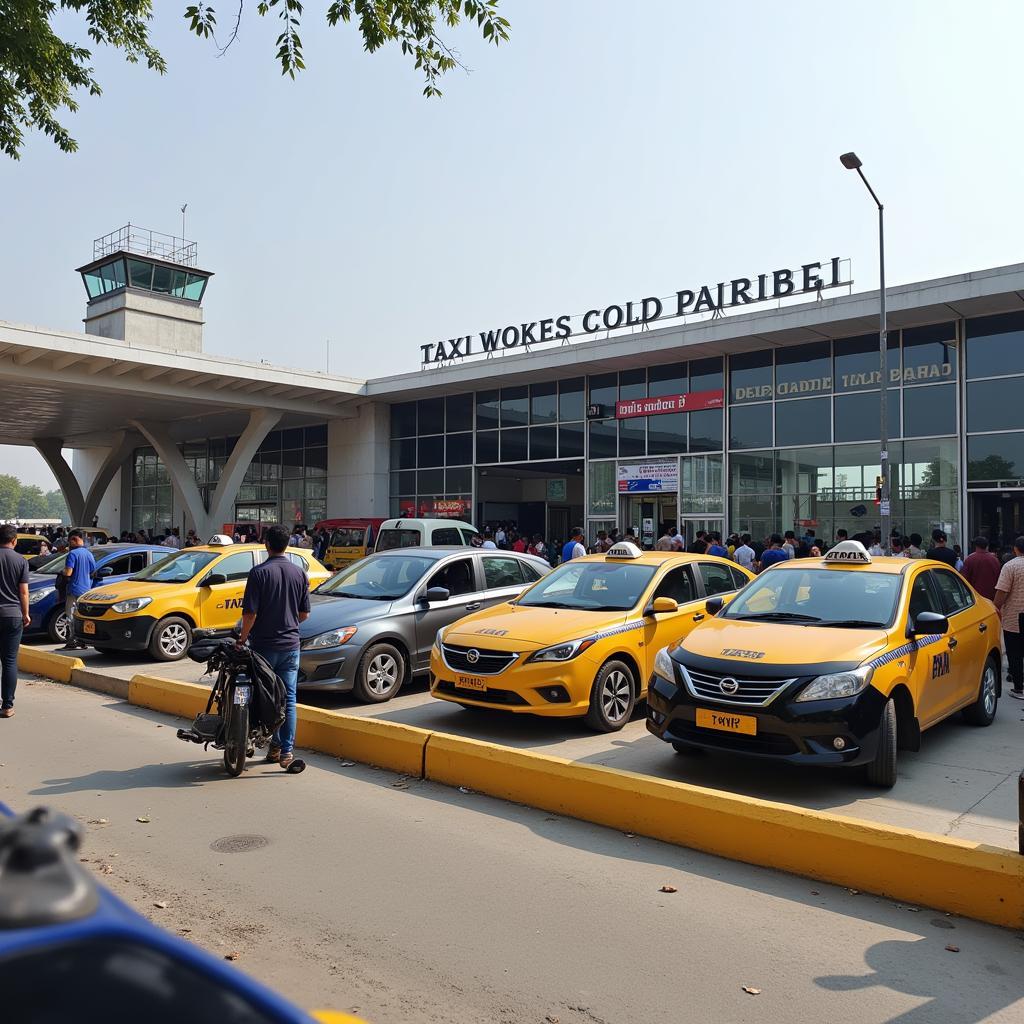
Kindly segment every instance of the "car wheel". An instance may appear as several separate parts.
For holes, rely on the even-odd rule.
[[[191,628],[186,620],[177,616],[170,616],[158,622],[154,629],[149,642],[149,653],[155,660],[167,662],[181,660],[187,653],[192,641]]]
[[[624,661],[612,660],[604,664],[598,673],[591,690],[590,707],[585,717],[586,724],[596,731],[608,733],[620,730],[628,721],[635,705],[635,689],[633,671]]]
[[[356,697],[365,703],[383,703],[393,698],[400,690],[405,678],[405,662],[401,653],[395,646],[385,643],[371,645],[364,655],[357,670],[353,691]]]
[[[69,621],[63,608],[60,608],[51,614],[47,620],[46,625],[46,631],[51,641],[55,643],[60,643],[64,644],[68,642],[69,632]]]
[[[970,724],[983,727],[991,725],[995,718],[997,709],[999,684],[997,663],[992,655],[985,662],[979,686],[978,696],[975,701],[963,710],[963,717]]]
[[[892,788],[897,780],[897,721],[894,701],[890,698],[886,703],[881,716],[878,745],[875,757],[866,767],[867,780],[871,785],[883,788]]]

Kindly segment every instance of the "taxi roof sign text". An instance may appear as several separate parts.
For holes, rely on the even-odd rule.
[[[608,551],[606,557],[608,559],[635,559],[642,557],[642,551],[634,544],[627,542],[619,542],[611,547]]]
[[[857,540],[846,540],[836,545],[825,554],[823,561],[827,563],[860,564],[870,564],[872,560],[868,550]]]

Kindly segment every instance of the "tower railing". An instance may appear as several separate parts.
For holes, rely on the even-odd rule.
[[[197,266],[197,243],[178,236],[155,231],[129,223],[114,231],[94,240],[94,259],[100,259],[115,252],[122,251],[155,258],[187,266]]]

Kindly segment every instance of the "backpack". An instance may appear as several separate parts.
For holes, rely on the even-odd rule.
[[[284,683],[264,658],[254,651],[250,651],[252,693],[250,703],[250,711],[251,719],[260,725],[268,732],[275,732],[285,720],[286,688]]]

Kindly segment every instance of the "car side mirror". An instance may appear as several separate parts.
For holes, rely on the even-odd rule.
[[[705,603],[705,609],[708,614],[712,616],[716,615],[721,611],[725,604],[725,599],[721,596],[715,596],[707,599]]]
[[[109,566],[105,566],[96,571],[94,578],[99,579],[109,577],[113,575],[113,568]]]
[[[447,601],[450,596],[450,592],[447,588],[441,587],[432,587],[427,589],[421,598],[421,601],[427,604],[438,603]]]
[[[226,575],[219,573],[211,573],[202,581],[201,586],[206,587],[211,587],[226,583],[228,582]]]
[[[943,614],[927,611],[922,611],[915,618],[908,620],[906,634],[907,638],[911,639],[924,635],[945,635],[949,630],[948,618]]]
[[[678,611],[678,602],[671,598],[663,597],[657,597],[644,608],[644,617],[655,616],[661,614],[670,614]]]

